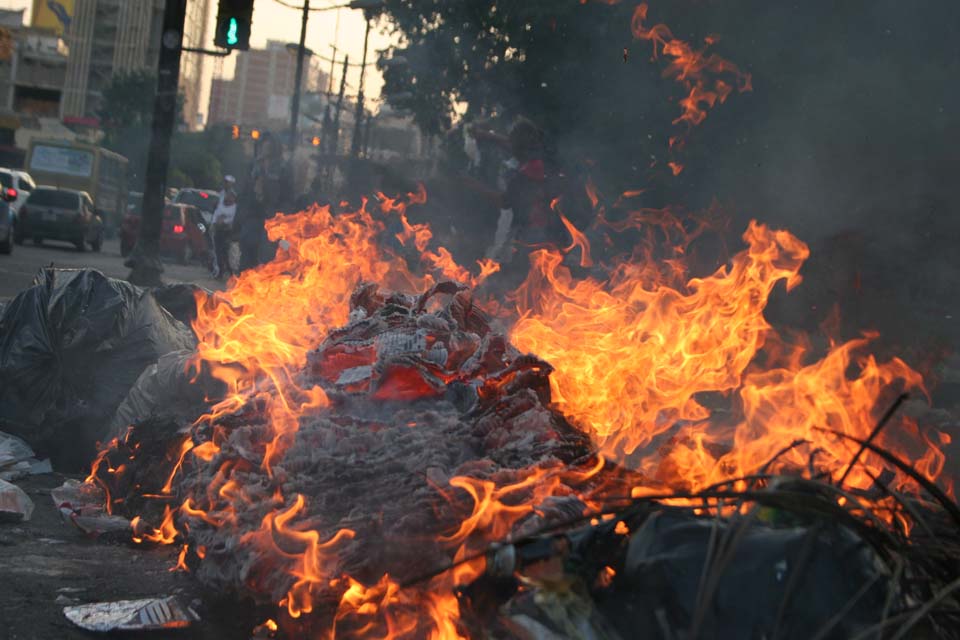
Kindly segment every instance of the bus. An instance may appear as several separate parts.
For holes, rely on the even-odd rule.
[[[26,169],[37,184],[88,192],[93,199],[96,213],[100,216],[109,233],[118,229],[126,212],[128,188],[128,161],[124,156],[94,145],[65,141],[43,140],[31,140],[26,159]]]

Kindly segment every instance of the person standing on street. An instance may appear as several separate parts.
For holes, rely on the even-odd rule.
[[[228,175],[224,178],[222,189],[219,194],[219,201],[214,213],[212,234],[214,247],[213,274],[215,278],[228,277],[233,274],[229,258],[231,244],[233,240],[233,230],[237,207],[236,182],[234,176]]]
[[[264,226],[265,221],[284,210],[292,198],[292,188],[289,169],[283,151],[283,146],[275,136],[266,131],[258,142],[253,166],[251,171],[249,188],[245,190],[241,227],[241,270],[253,268],[262,263],[271,260],[275,245],[268,241]]]

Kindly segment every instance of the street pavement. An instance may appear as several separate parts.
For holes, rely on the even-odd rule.
[[[7,301],[31,285],[34,277],[40,269],[49,266],[65,268],[90,268],[99,270],[109,277],[125,279],[131,270],[123,265],[123,259],[120,254],[119,239],[105,240],[101,253],[95,253],[91,251],[79,252],[72,244],[47,241],[41,246],[36,246],[29,242],[21,246],[15,246],[12,255],[0,255],[0,301]],[[210,277],[209,271],[200,264],[181,265],[166,259],[163,280],[168,283],[193,283],[209,289],[223,289],[225,284]]]

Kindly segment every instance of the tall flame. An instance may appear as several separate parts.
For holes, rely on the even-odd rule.
[[[573,278],[558,250],[540,250],[531,255],[532,271],[516,296],[519,317],[510,337],[519,348],[539,354],[556,368],[550,382],[556,407],[597,438],[605,455],[635,467],[664,485],[693,491],[756,472],[776,458],[771,471],[806,468],[811,462],[837,480],[854,454],[849,442],[832,433],[868,439],[885,403],[904,390],[926,393],[921,375],[897,358],[881,363],[865,352],[872,335],[831,347],[823,358],[814,362],[807,344],[786,345],[763,316],[771,291],[782,281],[788,291],[801,283],[800,268],[809,255],[808,247],[793,235],[752,222],[742,237],[748,247],[708,277],[682,280],[688,267],[662,268],[641,251],[640,259],[618,265],[605,280]],[[942,434],[932,437],[913,426],[925,475],[933,479],[942,468]],[[868,489],[885,468],[880,458],[868,453],[845,476],[846,485]],[[732,413],[716,414],[700,400],[709,392],[726,395]],[[674,434],[669,447],[649,449],[667,431]],[[641,211],[622,226],[654,221]],[[896,486],[913,486],[909,478],[898,476]],[[687,245],[681,242],[675,249],[682,255]]]

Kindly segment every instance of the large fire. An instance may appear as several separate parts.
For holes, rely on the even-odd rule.
[[[456,263],[447,249],[435,247],[429,226],[409,222],[406,209],[425,200],[424,190],[397,199],[380,196],[353,213],[336,215],[322,206],[267,222],[269,238],[281,244],[274,261],[232,279],[227,292],[200,297],[194,329],[200,339],[193,371],[222,380],[228,391],[181,442],[160,495],[172,498],[183,468],[213,481],[178,498],[179,507],[166,509],[162,524],[152,532],[135,523],[138,538],[168,545],[200,528],[240,528],[239,514],[261,509],[260,527],[238,533],[239,546],[257,553],[243,580],[264,596],[283,584],[284,594],[275,600],[281,627],[322,611],[329,615],[309,628],[319,637],[345,636],[465,638],[454,590],[484,571],[483,552],[554,498],[576,498],[582,515],[604,505],[607,494],[685,493],[763,473],[822,474],[853,489],[868,489],[888,469],[880,457],[868,451],[848,470],[855,448],[835,432],[866,440],[886,406],[903,391],[925,392],[922,377],[899,358],[881,363],[867,353],[871,336],[832,345],[818,357],[804,341],[782,339],[763,315],[772,293],[782,283],[788,291],[799,285],[809,247],[789,232],[752,222],[742,236],[744,248],[711,274],[693,278],[686,251],[696,236],[664,212],[636,211],[624,224],[598,220],[614,230],[667,224],[675,235],[666,256],[641,251],[604,269],[593,264],[588,238],[563,217],[573,243],[567,248],[542,248],[530,254],[531,270],[524,284],[512,294],[511,343],[549,363],[552,406],[595,442],[598,454],[569,467],[555,464],[422,480],[461,510],[459,524],[429,542],[447,552],[453,568],[409,586],[386,574],[372,581],[341,573],[341,555],[350,542],[369,534],[358,526],[324,533],[304,494],[283,495],[281,478],[269,485],[247,482],[255,469],[272,478],[295,442],[304,419],[324,415],[333,401],[320,382],[303,383],[309,355],[366,304],[356,299],[361,283],[376,283],[386,290],[422,295],[447,279],[478,288],[500,267],[484,260],[473,272]],[[748,90],[750,77],[722,59],[692,50],[662,26],[647,28],[645,4],[634,17],[633,32],[671,60],[667,73],[689,89],[678,122],[695,125],[734,89]],[[942,437],[901,420],[897,440],[878,437],[891,451],[908,445],[917,470],[933,481],[943,468]],[[228,431],[221,423],[253,408],[266,422],[242,460],[220,456]],[[413,401],[437,391],[426,378],[400,375],[370,398]],[[374,356],[363,346],[323,354],[337,366],[332,378],[371,365]],[[480,381],[479,397],[520,377],[518,363],[499,360],[500,377]],[[195,544],[182,549],[178,566],[204,562],[209,550]],[[479,347],[447,344],[441,364],[449,364],[458,348],[475,353]],[[904,491],[917,490],[911,479],[899,473],[890,485]],[[569,264],[575,253],[593,275],[579,278]],[[596,482],[613,466],[629,473],[615,482]],[[704,80],[704,74],[731,74],[735,84]],[[455,381],[439,366],[429,372],[443,384]],[[589,197],[596,207],[599,197],[591,184]],[[440,285],[439,296],[457,293]]]
[[[206,368],[228,385],[231,392],[194,426],[213,436],[207,440],[192,435],[184,440],[163,491],[169,494],[187,458],[194,471],[210,464],[213,481],[190,494],[175,511],[168,508],[157,531],[136,529],[141,539],[170,545],[176,539],[197,526],[239,528],[238,513],[266,508],[260,527],[238,535],[239,542],[263,558],[246,579],[267,594],[283,583],[290,585],[277,603],[291,622],[315,613],[332,592],[340,597],[324,637],[336,637],[340,628],[355,636],[463,638],[455,587],[471,581],[484,571],[483,552],[491,543],[508,538],[525,518],[542,511],[551,499],[576,495],[583,513],[602,507],[608,494],[686,493],[761,472],[802,473],[809,465],[854,489],[867,489],[886,469],[882,459],[869,452],[847,473],[854,449],[831,431],[867,438],[885,404],[903,390],[923,390],[922,377],[898,358],[881,364],[865,353],[870,337],[834,345],[817,361],[800,345],[787,345],[763,317],[764,307],[778,282],[795,288],[808,248],[793,235],[753,222],[742,237],[747,247],[708,277],[683,279],[684,269],[675,263],[667,269],[639,258],[617,263],[606,279],[573,277],[561,249],[541,249],[531,255],[532,272],[514,296],[517,314],[509,337],[523,351],[536,353],[556,367],[549,379],[554,406],[594,439],[601,454],[578,466],[535,465],[506,473],[455,476],[434,489],[453,504],[473,504],[461,512],[460,524],[432,541],[447,551],[455,568],[416,585],[403,585],[387,574],[372,583],[339,573],[342,552],[365,531],[345,528],[321,535],[306,512],[307,497],[248,484],[249,463],[218,456],[226,434],[216,423],[254,404],[269,426],[260,436],[260,466],[269,474],[282,462],[304,418],[323,414],[331,401],[319,385],[302,388],[295,373],[307,365],[308,355],[348,314],[350,300],[359,309],[358,295],[379,296],[356,285],[375,278],[412,293],[456,291],[434,286],[451,268],[426,258],[422,262],[439,275],[414,276],[403,261],[377,247],[390,216],[400,216],[402,242],[417,243],[429,230],[408,224],[404,207],[422,193],[399,200],[381,198],[376,211],[334,216],[323,207],[270,221],[270,239],[284,242],[274,262],[239,276],[225,293],[199,299],[197,370]],[[360,347],[356,351],[328,350],[314,367],[337,375],[372,362]],[[907,425],[924,443],[924,455],[915,467],[930,479],[936,479],[944,463],[936,440]],[[433,392],[408,378],[399,386],[386,386],[392,399],[410,401]],[[630,487],[622,481],[597,482],[609,464],[635,471]],[[726,401],[719,413],[700,398],[709,391]],[[203,563],[205,549],[183,547],[178,567],[192,553]],[[895,487],[915,490],[908,477],[897,476]],[[574,245],[589,251],[584,234]],[[472,282],[491,269],[481,264]]]

